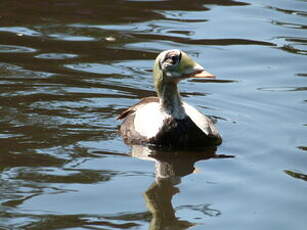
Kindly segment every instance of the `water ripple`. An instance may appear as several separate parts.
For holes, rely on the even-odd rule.
[[[14,33],[19,36],[39,36],[43,35],[39,32],[35,30],[25,27],[20,27],[14,26],[16,27],[0,27],[0,32],[9,32]]]
[[[23,46],[11,45],[0,45],[0,53],[27,53],[36,52],[37,50],[33,48]]]
[[[61,53],[43,53],[35,56],[36,58],[47,59],[59,60],[75,58],[79,56],[75,54]]]

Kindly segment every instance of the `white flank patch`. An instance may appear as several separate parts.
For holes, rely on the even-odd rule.
[[[155,102],[151,102],[143,106],[136,111],[135,117],[134,121],[135,129],[139,134],[148,138],[150,138],[156,136],[162,127],[164,123],[164,121],[168,116],[167,114],[162,112],[160,108],[161,108],[159,103]]]
[[[187,115],[189,116],[194,123],[195,124],[206,134],[209,135],[207,134],[211,133],[209,123],[209,118],[207,117],[192,106],[184,102],[183,101],[183,106]]]

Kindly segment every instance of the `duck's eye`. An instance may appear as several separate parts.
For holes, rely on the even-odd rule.
[[[179,53],[178,53],[174,55],[173,55],[170,57],[171,59],[172,64],[176,64],[180,62],[182,54],[181,53],[180,51]]]
[[[169,63],[173,65],[178,63],[180,60],[179,61],[179,56],[177,55],[174,55],[170,56],[167,58]]]
[[[174,64],[178,62],[178,56],[171,56],[172,64]]]

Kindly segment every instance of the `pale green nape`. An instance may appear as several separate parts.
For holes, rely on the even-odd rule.
[[[160,68],[159,64],[159,60],[160,59],[156,58],[153,69],[153,79],[155,88],[158,94],[158,96],[160,95],[162,80],[163,82],[163,73],[161,69]]]

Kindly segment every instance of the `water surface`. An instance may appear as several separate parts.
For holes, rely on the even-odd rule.
[[[302,230],[306,228],[307,150],[306,132],[307,46],[307,3],[303,0],[185,1],[157,0],[69,1],[65,0],[29,1],[2,0],[0,4],[0,171],[0,229],[63,229],[67,230],[92,229],[194,229],[259,229]],[[218,80],[210,82],[198,80],[181,82],[180,87],[183,99],[215,119],[225,142],[216,149],[181,152],[161,152],[138,146],[126,146],[117,133],[119,122],[115,119],[121,110],[137,102],[142,97],[154,95],[151,73],[154,58],[164,49],[183,49],[216,76]]]

